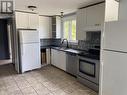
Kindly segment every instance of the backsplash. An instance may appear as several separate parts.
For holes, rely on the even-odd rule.
[[[91,48],[95,48],[95,46],[100,46],[100,43],[96,43],[92,41],[78,40],[80,41],[74,42],[69,42],[69,48],[78,49],[83,50],[87,50]],[[61,44],[61,39],[57,39],[51,38],[49,39],[42,39],[40,40],[41,44],[41,46],[60,46]],[[66,42],[65,44],[62,46],[66,46]]]
[[[58,39],[50,38],[48,39],[41,39],[40,42],[41,46],[52,46],[50,45],[56,46],[60,46],[61,43],[61,39]]]

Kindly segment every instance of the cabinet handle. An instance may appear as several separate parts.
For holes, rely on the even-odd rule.
[[[95,26],[100,26],[102,24],[95,24]]]

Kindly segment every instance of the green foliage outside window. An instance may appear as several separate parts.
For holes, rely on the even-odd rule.
[[[65,21],[64,24],[64,38],[68,39],[69,40],[76,40],[76,20],[67,20],[69,21]]]
[[[72,33],[71,31],[72,37],[71,35],[72,39],[72,40],[76,40],[76,20],[73,20],[72,23]]]

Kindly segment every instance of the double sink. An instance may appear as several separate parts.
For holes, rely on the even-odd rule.
[[[82,52],[81,51],[69,48],[63,47],[53,47],[53,49],[55,49],[67,52],[74,53],[78,54]]]

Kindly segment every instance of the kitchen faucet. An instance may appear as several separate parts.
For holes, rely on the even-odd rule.
[[[61,43],[62,44],[64,44],[65,40],[66,42],[66,48],[69,48],[68,41],[67,39],[63,39]]]

